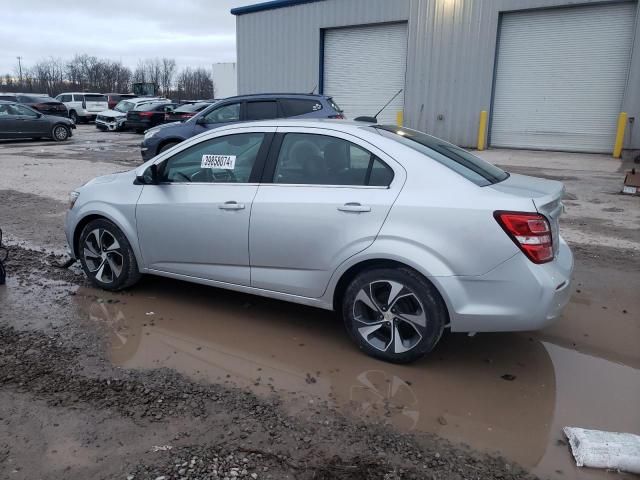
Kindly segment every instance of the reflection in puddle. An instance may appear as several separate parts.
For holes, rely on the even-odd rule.
[[[170,367],[201,380],[228,383],[252,389],[258,393],[285,392],[293,408],[316,398],[366,420],[389,424],[405,431],[426,431],[491,452],[497,452],[543,475],[560,478],[603,478],[603,473],[576,470],[565,446],[556,444],[565,425],[616,429],[640,433],[640,413],[634,403],[640,396],[639,371],[519,335],[481,335],[471,338],[457,334],[447,337],[430,357],[411,365],[391,365],[369,358],[354,348],[332,313],[206,287],[149,277],[130,295],[79,289],[77,298],[93,320],[109,326],[113,363],[130,368]],[[598,381],[581,370],[586,365],[599,377],[606,376],[607,391],[600,390]],[[623,382],[618,400],[609,396]]]

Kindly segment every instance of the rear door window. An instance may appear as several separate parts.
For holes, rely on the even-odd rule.
[[[84,101],[84,95],[78,94],[74,94],[73,97],[73,101],[77,102],[81,102]],[[71,101],[69,100],[62,100],[65,101]],[[66,96],[69,97],[71,96]]]
[[[292,99],[284,98],[279,100],[281,106],[285,117],[290,117],[302,115],[322,110],[322,105],[319,101],[306,99]]]
[[[381,160],[369,151],[344,139],[324,135],[297,133],[289,133],[284,137],[277,161],[273,182],[281,184],[291,184],[357,186],[388,186],[393,178],[393,170]]]
[[[247,102],[246,109],[246,114],[247,120],[261,120],[278,118],[278,109],[276,101],[255,101],[253,102]]]

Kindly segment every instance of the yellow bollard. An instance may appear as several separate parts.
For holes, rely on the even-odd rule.
[[[403,111],[398,111],[396,117],[397,126],[400,127],[404,126],[403,125]]]
[[[617,127],[617,132],[614,146],[613,155],[614,158],[620,158],[622,153],[623,143],[627,120],[627,113],[622,111],[619,115]]]
[[[477,146],[477,150],[481,151],[485,149],[486,144],[485,143],[486,138],[487,120],[488,112],[484,110],[480,112],[480,117],[478,131]]]

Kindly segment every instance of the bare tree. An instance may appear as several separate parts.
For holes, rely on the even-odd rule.
[[[161,68],[160,84],[164,95],[168,97],[171,93],[171,89],[176,68],[176,63],[174,59],[163,57],[161,62],[162,62]]]
[[[214,88],[212,77],[210,72],[203,68],[198,68],[192,69],[186,66],[180,73],[177,78],[177,94],[179,98],[186,99],[206,99],[213,98]]]

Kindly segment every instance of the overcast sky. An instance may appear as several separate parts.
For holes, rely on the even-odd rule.
[[[135,67],[138,58],[163,57],[175,58],[179,68],[186,66],[209,66],[216,62],[230,62],[236,60],[235,41],[235,17],[229,13],[230,8],[261,2],[249,0],[111,0],[105,1],[79,0],[2,0],[2,25],[0,29],[0,74],[13,73],[17,66],[16,56],[22,56],[23,69],[40,60],[52,56],[66,59],[82,53],[122,61],[126,66]]]

